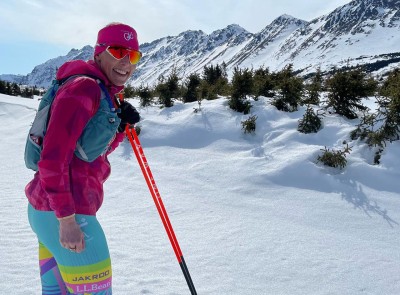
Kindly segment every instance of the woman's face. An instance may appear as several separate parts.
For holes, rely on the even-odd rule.
[[[103,52],[96,56],[95,60],[100,67],[103,72],[107,77],[111,83],[117,86],[123,86],[131,76],[136,68],[136,64],[132,65],[129,60],[129,56],[127,55],[123,58],[119,60],[115,58],[110,54],[106,51]]]

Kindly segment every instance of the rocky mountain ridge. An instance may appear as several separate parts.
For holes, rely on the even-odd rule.
[[[307,22],[288,15],[280,16],[258,33],[250,33],[235,23],[208,35],[201,31],[188,30],[176,36],[169,36],[141,45],[143,57],[129,83],[135,86],[142,84],[154,85],[161,77],[169,75],[174,70],[183,78],[194,72],[201,73],[205,65],[226,63],[228,75],[230,75],[235,67],[248,68],[268,67],[272,71],[280,70],[290,62],[299,74],[306,75],[315,72],[317,68],[327,72],[333,69],[364,64],[376,75],[381,75],[393,68],[399,66],[400,46],[400,0],[356,0],[337,8],[330,13]],[[55,58],[35,67],[28,76],[0,75],[0,79],[23,84],[47,87],[55,76],[56,71],[65,61],[77,59],[90,59],[93,54],[93,48],[89,45],[79,49],[73,49],[67,55]]]

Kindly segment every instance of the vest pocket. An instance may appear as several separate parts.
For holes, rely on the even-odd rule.
[[[121,121],[115,112],[111,112],[105,99],[102,99],[98,110],[94,116],[90,119],[77,143],[75,154],[77,157],[87,162],[91,162],[104,153],[113,139],[117,131],[117,129]]]
[[[28,138],[27,138],[24,156],[25,163],[28,168],[33,170],[36,171],[38,170],[38,161],[39,163],[42,147],[41,143],[37,140],[42,138],[38,137],[33,136],[35,135],[28,134]]]

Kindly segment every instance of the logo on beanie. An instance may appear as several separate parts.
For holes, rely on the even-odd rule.
[[[124,35],[125,40],[129,41],[134,39],[135,37],[133,33],[134,32],[125,32]]]

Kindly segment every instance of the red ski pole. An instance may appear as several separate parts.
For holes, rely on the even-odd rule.
[[[163,203],[160,194],[149,166],[135,129],[127,125],[125,129],[126,134],[130,142],[139,164],[151,194],[168,236],[187,283],[192,295],[197,295],[194,285],[187,267],[182,253],[178,242],[174,232],[167,213]]]

